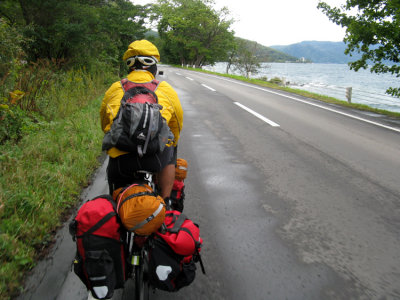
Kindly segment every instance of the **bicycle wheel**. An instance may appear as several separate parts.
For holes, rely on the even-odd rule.
[[[144,270],[145,269],[144,264],[140,264],[142,265],[136,267],[135,270],[135,300],[149,300],[149,282],[145,273]]]
[[[149,263],[148,258],[148,254],[147,250],[144,250],[143,253],[143,258],[144,256],[143,263],[143,281],[142,279],[143,285],[143,300],[149,300],[150,296],[150,287],[148,271],[149,269],[148,265]]]

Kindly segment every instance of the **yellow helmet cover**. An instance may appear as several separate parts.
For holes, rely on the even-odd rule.
[[[124,53],[123,58],[124,61],[133,56],[152,56],[156,58],[159,63],[160,59],[160,55],[158,50],[156,46],[152,43],[146,40],[138,40],[133,42],[128,46],[128,50]]]

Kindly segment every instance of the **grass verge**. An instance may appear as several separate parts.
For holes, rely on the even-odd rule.
[[[63,215],[70,208],[75,206],[78,202],[82,187],[88,184],[92,173],[99,166],[98,158],[101,153],[102,132],[100,128],[98,113],[101,98],[96,98],[87,105],[66,118],[51,122],[39,131],[33,132],[26,136],[16,145],[9,143],[0,146],[0,191],[0,299],[9,299],[18,294],[21,288],[25,272],[33,267],[38,254],[52,241],[55,230],[60,226]]]
[[[284,91],[310,98],[324,102],[338,105],[359,110],[371,112],[388,116],[393,118],[400,119],[400,113],[379,109],[373,108],[369,106],[361,104],[353,103],[349,103],[346,101],[341,100],[331,97],[313,93],[307,91],[281,86],[277,84],[262,80],[258,79],[249,79],[243,76],[227,74],[219,73],[201,69],[195,68],[185,68],[186,69],[220,76],[234,79],[270,88]],[[182,68],[181,66],[174,66],[178,68]]]

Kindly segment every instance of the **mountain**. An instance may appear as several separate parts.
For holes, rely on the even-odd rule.
[[[298,61],[298,58],[291,55],[282,51],[277,50],[270,47],[268,47],[260,45],[259,49],[257,50],[256,55],[260,60],[262,62],[294,62]]]
[[[294,62],[298,61],[298,58],[294,56],[279,50],[269,47],[263,46],[259,44],[259,46],[255,54],[260,60],[262,62]]]
[[[302,42],[285,46],[271,46],[270,48],[286,53],[286,54],[301,58],[302,57],[315,63],[346,63],[357,60],[361,56],[358,54],[353,54],[353,56],[345,55],[344,53],[346,46],[344,42],[315,41],[304,41]]]
[[[256,49],[254,55],[258,58],[260,62],[294,62],[298,61],[298,58],[283,52],[260,44],[254,41],[253,41],[238,37],[235,37],[236,41],[248,44],[248,48],[251,49]]]
[[[248,40],[243,38],[235,37],[236,40],[241,40],[247,43],[252,45],[257,44],[255,56],[259,58],[260,62],[298,62],[299,58],[279,50],[280,49],[273,49],[272,47],[268,47],[260,44],[254,41]],[[145,37],[151,40],[159,37],[158,31],[150,30],[145,33]],[[281,46],[275,46],[278,47],[283,47]]]

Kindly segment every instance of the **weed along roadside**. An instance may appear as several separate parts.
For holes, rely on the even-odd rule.
[[[88,185],[93,172],[100,164],[102,132],[99,125],[98,110],[102,96],[99,96],[80,109],[63,119],[54,120],[43,126],[40,130],[34,131],[22,137],[16,145],[10,142],[1,145],[0,164],[1,175],[0,180],[0,216],[1,222],[0,231],[0,299],[9,299],[14,297],[22,290],[25,273],[35,266],[37,260],[48,248],[52,241],[56,230],[71,209],[77,205],[82,188]]]

